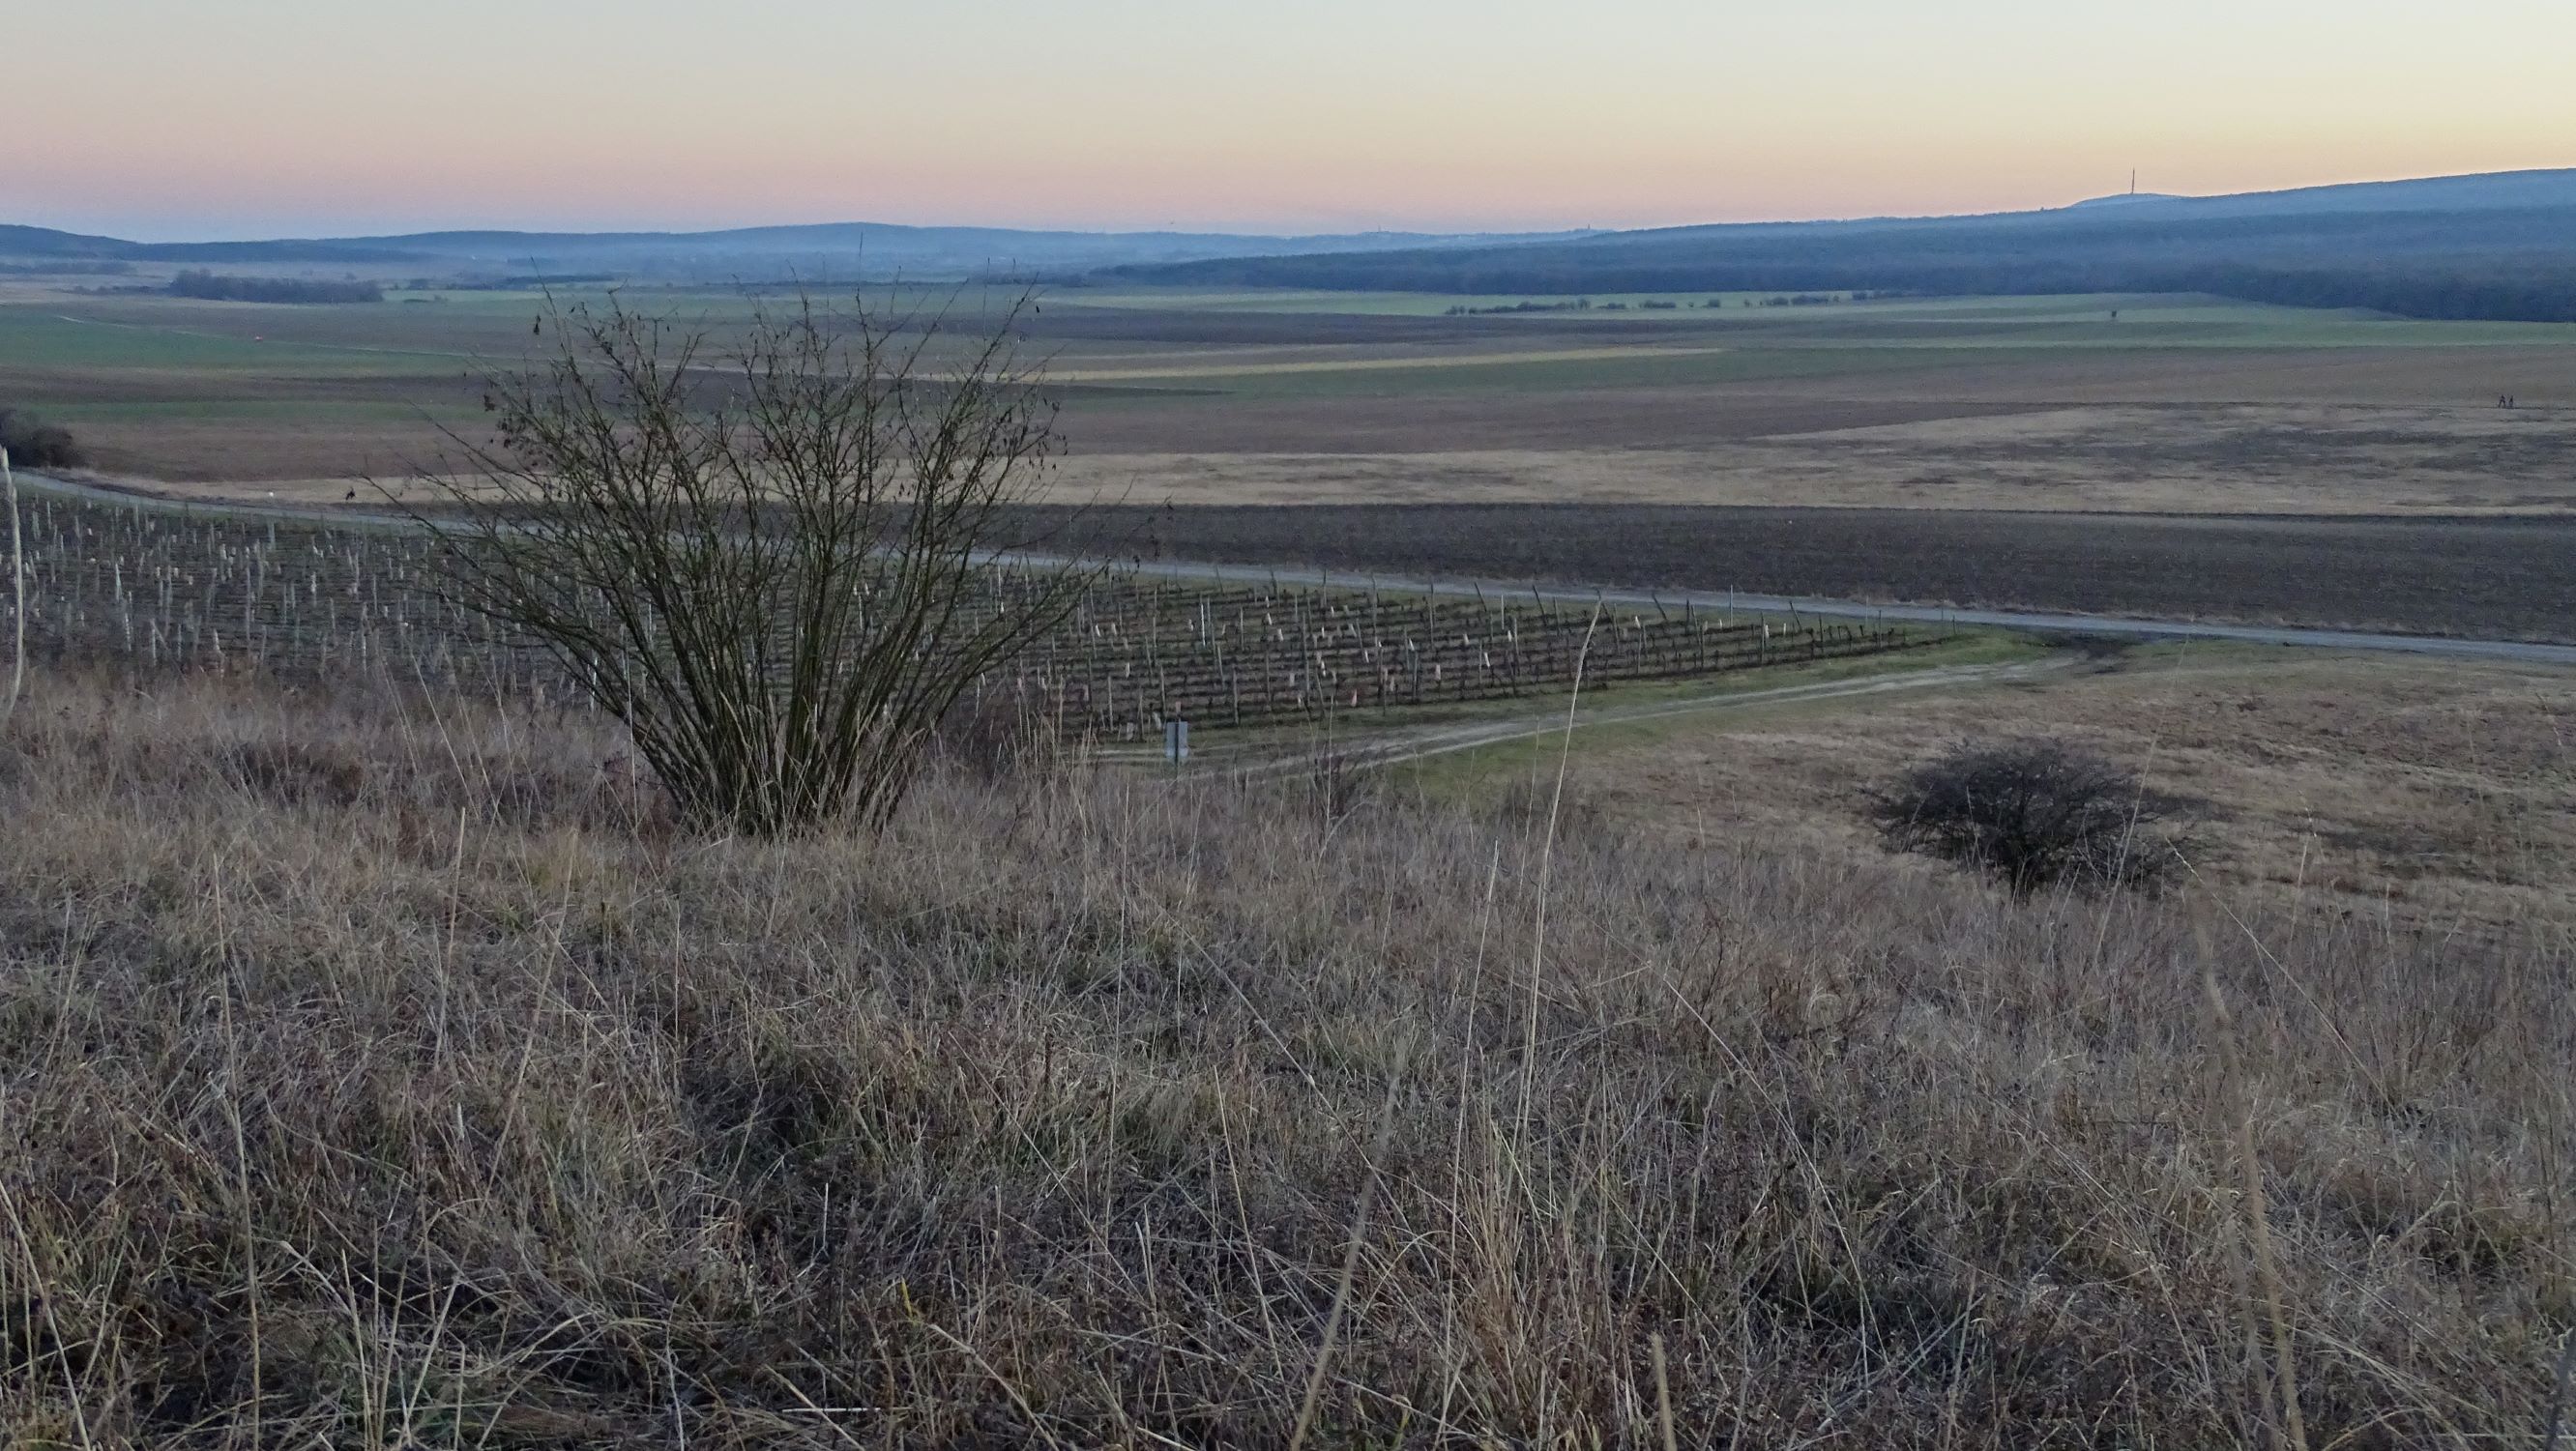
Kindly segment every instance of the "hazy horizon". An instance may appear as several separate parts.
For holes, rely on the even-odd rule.
[[[2144,21],[1977,0],[1929,14],[1887,0],[1832,0],[1791,15],[1726,13],[1673,0],[1608,0],[1569,22],[1557,8],[1428,0],[1392,8],[1335,0],[1259,15],[1149,0],[1054,7],[1013,0],[955,14],[910,0],[858,10],[817,0],[749,0],[717,14],[673,0],[564,0],[542,7],[463,0],[428,11],[261,0],[218,8],[151,0],[89,0],[12,20],[20,68],[0,131],[0,220],[161,242],[474,229],[679,231],[830,222],[1196,232],[1517,231],[2023,210],[2121,191],[2134,165],[2144,190],[2204,194],[2576,164],[2576,98],[2558,58],[2576,49],[2576,11],[2534,0],[2460,6],[2438,25],[2392,0],[2181,0]]]
[[[2126,187],[2019,206],[1915,212],[1879,211],[1803,217],[1701,217],[1638,222],[1615,227],[1437,225],[1399,222],[1373,225],[1279,224],[1137,224],[994,220],[903,219],[855,215],[778,221],[756,217],[689,224],[553,224],[433,220],[405,226],[312,227],[296,230],[125,232],[0,216],[0,224],[17,223],[146,243],[247,242],[492,232],[546,234],[702,234],[815,226],[869,225],[1114,235],[1157,233],[1283,237],[1388,233],[1415,235],[1530,235],[1591,230],[1612,231],[1709,224],[1821,222],[1906,217],[1944,217],[2050,209],[2114,197]],[[2408,175],[2305,180],[2245,189],[2253,193],[2296,190],[2344,184],[2426,180],[2440,177]],[[2180,193],[2139,183],[2140,195],[2210,196],[2216,193]],[[2508,168],[2440,176],[2510,174],[2517,171],[2576,169],[2570,168]]]

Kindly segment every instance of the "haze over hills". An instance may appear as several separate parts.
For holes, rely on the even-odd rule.
[[[1065,273],[1109,266],[1249,255],[1287,256],[1438,246],[1466,248],[1576,238],[1589,233],[1481,234],[1386,232],[1285,236],[1167,231],[1111,232],[915,226],[858,222],[689,232],[584,233],[465,230],[394,235],[236,242],[151,243],[0,224],[0,256],[32,260],[181,263],[190,265],[291,264],[497,275],[607,274],[653,280],[718,280],[788,276],[952,278],[984,274]]]
[[[1883,289],[1932,293],[2203,292],[2298,305],[2360,307],[2425,317],[2576,321],[2576,168],[2341,185],[2216,197],[2116,196],[2049,210],[1967,216],[1709,225],[1629,231],[1487,249],[1413,248],[1342,257],[1261,257],[1122,267],[1113,274],[1129,282],[1555,295],[1656,291]]]
[[[1180,232],[1096,232],[848,223],[687,232],[531,232],[484,230],[239,242],[151,243],[0,225],[0,258],[63,266],[157,264],[329,269],[464,282],[538,278],[694,282],[1003,276],[1044,280],[1533,295],[1676,291],[1878,290],[1944,294],[2204,292],[2283,304],[2363,308],[2421,317],[2576,321],[2576,168],[2338,185],[2210,197],[2123,193],[2033,212],[1719,224],[1614,232],[1443,234],[1392,231],[1300,236]]]
[[[2576,206],[2576,168],[2459,175],[2389,181],[2339,184],[2213,196],[2190,196],[2155,193],[2109,195],[2077,206],[2114,202],[2169,204],[2194,216],[2307,215],[2417,211],[2469,213]]]

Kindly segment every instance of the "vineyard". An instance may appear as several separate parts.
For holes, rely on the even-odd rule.
[[[1674,609],[1639,614],[1463,594],[1381,596],[1367,591],[1185,585],[1124,581],[1092,591],[1069,626],[1019,659],[1011,682],[1095,729],[1120,734],[1172,716],[1214,726],[1256,725],[1339,712],[1471,701],[1563,691],[1579,677],[1589,682],[1656,680],[1878,653],[1930,643],[1934,635],[1888,628]]]
[[[1175,717],[1214,727],[1283,723],[1332,713],[1550,693],[1573,683],[1676,678],[1906,649],[1935,638],[1921,631],[1677,608],[1616,612],[1465,592],[1420,593],[1176,582],[1113,575],[1086,592],[1065,625],[977,687],[979,694],[1008,694],[1078,733],[1133,740]],[[567,699],[566,681],[550,660],[440,593],[433,535],[413,530],[159,509],[39,496],[26,503],[29,647],[62,658],[119,658],[146,666],[262,671],[292,678],[387,676],[442,688]],[[997,606],[1025,585],[1017,573],[996,569],[989,586]]]

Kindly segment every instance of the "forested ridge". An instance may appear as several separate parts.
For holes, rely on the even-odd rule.
[[[1121,281],[1494,294],[1606,294],[1660,291],[1886,290],[1926,294],[2035,294],[2089,292],[2197,292],[2312,307],[2358,307],[2423,318],[2576,322],[2576,201],[2566,204],[2474,211],[2208,213],[2185,203],[1930,220],[1695,227],[1612,234],[1575,242],[1480,249],[1416,249],[1330,257],[1250,258],[1116,269]]]

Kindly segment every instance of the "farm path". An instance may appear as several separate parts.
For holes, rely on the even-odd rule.
[[[1232,752],[1204,759],[1183,774],[1247,780],[1270,779],[1322,768],[1355,769],[1375,768],[1565,733],[1569,730],[1636,724],[1679,716],[1735,709],[1849,699],[1937,689],[2026,682],[2068,670],[2087,658],[2079,651],[2064,651],[2039,659],[2008,663],[1951,665],[1854,678],[1748,690],[1722,691],[1684,699],[1584,710],[1580,706],[1501,718],[1375,731],[1331,747],[1244,759]],[[1104,760],[1151,761],[1159,758],[1150,750],[1103,753]]]
[[[154,323],[129,322],[56,313],[52,317],[62,322],[83,326],[155,333],[227,343],[239,342],[238,338],[227,334]],[[411,347],[395,347],[310,341],[298,341],[291,346],[301,349],[389,356],[452,359],[479,361],[478,355],[469,352]]]

